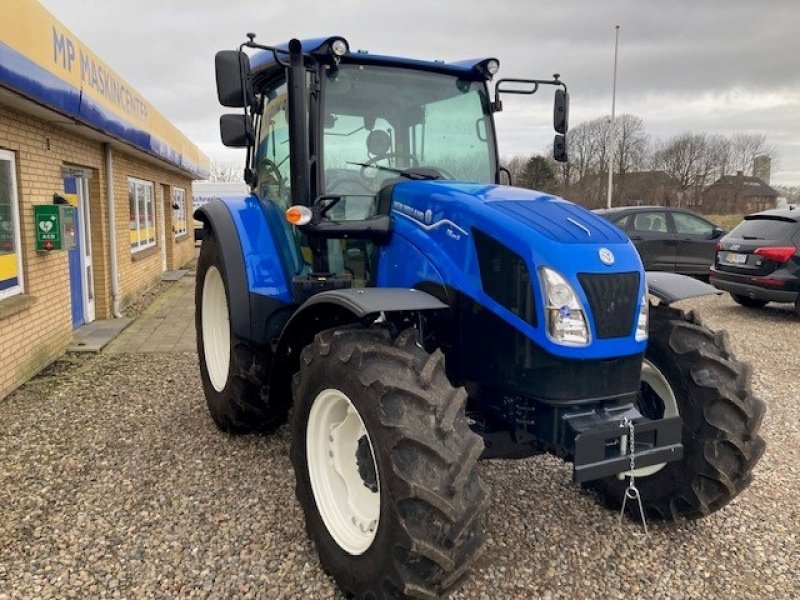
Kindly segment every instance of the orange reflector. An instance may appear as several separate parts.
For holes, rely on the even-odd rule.
[[[285,217],[288,222],[293,225],[304,225],[310,222],[312,216],[312,212],[308,207],[295,205],[287,209],[285,213]]]

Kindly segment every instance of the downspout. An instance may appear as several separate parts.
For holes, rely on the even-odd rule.
[[[115,205],[113,179],[113,162],[112,149],[110,143],[104,143],[105,159],[106,189],[107,207],[109,227],[109,248],[111,279],[112,305],[112,314],[114,318],[120,318],[123,316],[120,311],[120,297],[117,255]]]

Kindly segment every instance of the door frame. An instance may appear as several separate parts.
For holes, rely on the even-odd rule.
[[[91,218],[89,187],[89,180],[92,176],[92,170],[77,167],[63,166],[62,171],[62,179],[70,177],[76,180],[77,213],[78,223],[80,276],[81,280],[84,324],[93,322],[96,318],[95,272],[92,245]]]
[[[164,185],[159,185],[158,219],[159,225],[159,243],[161,247],[161,258],[162,272],[166,272],[168,269],[167,254],[167,245],[165,221],[165,213],[164,204],[166,200],[165,187]]]

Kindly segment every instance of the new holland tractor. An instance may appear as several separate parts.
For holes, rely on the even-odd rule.
[[[766,407],[749,392],[749,370],[734,358],[725,332],[711,332],[696,315],[669,306],[675,301],[715,291],[704,283],[676,275],[645,273],[636,250],[622,231],[600,217],[558,197],[499,183],[511,175],[499,164],[494,119],[506,94],[532,94],[544,86],[554,86],[554,158],[566,161],[568,91],[558,75],[546,80],[502,79],[489,86],[500,65],[494,58],[450,62],[414,60],[351,50],[345,38],[332,37],[265,47],[251,33],[238,50],[221,51],[215,59],[220,104],[244,110],[220,117],[223,144],[247,149],[244,176],[251,194],[208,202],[194,214],[205,226],[197,272],[196,325],[202,383],[211,417],[221,430],[232,433],[274,430],[289,420],[297,497],[322,565],[345,593],[362,598],[445,597],[465,579],[484,542],[481,517],[490,499],[477,467],[480,458],[521,458],[547,451],[573,463],[574,482],[593,488],[599,501],[619,510],[627,496],[633,514],[663,521],[700,518],[721,508],[748,486],[765,445],[758,432]]]

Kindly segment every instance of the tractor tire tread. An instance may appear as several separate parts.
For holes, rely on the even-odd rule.
[[[303,352],[300,370],[293,380],[295,406],[314,391],[312,371],[319,369],[350,381],[374,407],[379,430],[369,433],[377,455],[389,458],[380,483],[388,493],[388,514],[382,509],[381,518],[397,522],[393,539],[380,541],[380,525],[375,543],[375,568],[370,570],[369,581],[357,581],[339,561],[338,552],[329,552],[319,536],[328,536],[324,526],[310,518],[316,509],[312,495],[298,475],[297,497],[305,512],[307,532],[318,548],[323,569],[332,574],[343,591],[355,598],[409,597],[439,598],[449,594],[464,581],[470,565],[481,552],[484,540],[481,517],[488,506],[488,492],[478,476],[477,461],[483,449],[483,440],[469,428],[464,412],[467,392],[452,386],[446,377],[442,352],[426,353],[418,343],[414,329],[403,331],[393,339],[387,327],[374,326],[366,328],[356,325],[320,332]],[[298,474],[305,469],[300,417],[302,411],[293,411],[292,461]]]
[[[700,518],[723,507],[747,487],[752,480],[752,469],[764,453],[765,444],[758,432],[765,413],[765,403],[752,394],[750,386],[750,367],[733,357],[728,336],[709,330],[695,311],[684,312],[666,305],[651,306],[651,331],[647,354],[662,371],[662,363],[654,359],[671,352],[671,363],[666,366],[687,397],[682,405],[679,400],[681,417],[684,421],[684,458],[668,465],[654,475],[637,479],[645,509],[650,518],[663,521]],[[599,492],[601,501],[610,508],[619,510],[622,498],[623,483],[612,477],[588,483],[587,487]],[[697,344],[697,335],[702,336],[703,344]]]
[[[256,352],[247,341],[241,339],[231,332],[231,349],[228,379],[223,390],[217,391],[210,382],[205,361],[202,330],[202,292],[206,273],[211,266],[217,267],[225,283],[227,295],[228,284],[219,245],[213,229],[207,228],[196,269],[195,308],[195,325],[202,383],[209,411],[215,424],[221,431],[231,434],[274,431],[287,420],[288,411],[270,405],[268,401],[268,385]]]

